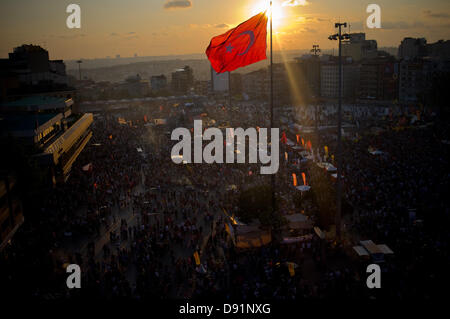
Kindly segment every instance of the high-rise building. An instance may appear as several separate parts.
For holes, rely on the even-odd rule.
[[[229,91],[230,79],[230,74],[229,72],[219,73],[221,74],[217,73],[211,66],[211,81],[212,91],[215,92],[227,92]]]
[[[242,74],[238,73],[234,72],[236,73],[231,73],[230,78],[231,95],[241,95],[242,93]]]
[[[172,74],[172,80],[171,84],[173,92],[177,94],[185,94],[189,92],[193,87],[194,83],[194,79],[192,67],[186,66],[184,68],[178,69],[174,72]]]
[[[440,40],[434,43],[428,44],[427,45],[427,55],[431,57],[448,60],[450,59],[450,40]]]
[[[407,37],[402,40],[398,50],[398,59],[405,59],[414,60],[412,59],[423,57],[427,55],[427,51],[426,40],[425,38],[415,38]]]
[[[165,75],[161,74],[162,75],[152,76],[151,79],[151,89],[154,91],[158,91],[163,90],[167,88],[167,79]]]
[[[339,67],[338,60],[333,56],[330,60],[322,62],[320,66],[321,97],[333,99],[338,98],[339,94]],[[342,72],[343,88],[342,97],[349,99],[355,98],[357,91],[359,78],[360,66],[351,62],[351,59],[345,59],[342,64]]]
[[[320,57],[315,55],[306,55],[300,58],[296,58],[297,65],[294,69],[294,77],[296,80],[295,86],[301,91],[305,101],[310,101],[314,97],[320,97]]]
[[[368,59],[361,62],[359,82],[359,98],[373,100],[393,100],[397,99],[398,85],[398,77],[399,73],[398,64],[392,56],[387,57],[378,57],[374,59]]]
[[[72,89],[68,87],[68,82],[66,72],[66,66],[62,60],[49,60],[48,51],[37,45],[23,45],[15,48],[9,55],[9,59],[4,59],[0,60],[1,72],[0,70],[1,87],[0,93],[2,100],[14,99],[18,95],[42,93],[47,92],[57,92],[66,91],[67,95],[64,97],[72,97],[74,93]]]
[[[130,76],[126,78],[125,82],[122,83],[122,88],[127,92],[128,96],[133,97],[142,97],[148,94],[150,90],[149,81],[147,80],[143,80],[139,74],[138,74],[134,76]]]
[[[342,56],[350,57],[356,62],[363,60],[361,59],[374,58],[377,56],[377,44],[376,40],[365,40],[365,33],[349,33],[350,39],[342,43]]]
[[[267,67],[262,69],[258,70],[242,75],[242,86],[244,97],[251,99],[262,99],[267,100],[269,94],[269,86],[268,71]]]

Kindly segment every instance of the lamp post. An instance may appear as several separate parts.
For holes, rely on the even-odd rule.
[[[338,113],[337,136],[337,150],[336,154],[337,160],[337,194],[336,213],[335,217],[336,229],[336,239],[339,240],[341,236],[341,211],[342,183],[342,146],[341,137],[342,115],[342,60],[341,44],[342,40],[350,39],[348,34],[342,34],[341,29],[343,27],[347,27],[347,23],[335,23],[335,28],[338,28],[338,33],[328,37],[329,40],[339,40],[339,57],[338,64],[339,70],[338,72],[339,76],[338,83],[339,81],[338,98]]]
[[[309,51],[312,52],[314,56],[316,56],[318,55],[316,54],[321,52],[321,48],[320,50],[319,45],[314,44],[313,47],[314,48]]]

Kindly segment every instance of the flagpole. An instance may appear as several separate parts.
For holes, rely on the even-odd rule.
[[[228,74],[228,84],[229,88],[228,92],[229,96],[229,106],[231,110],[231,103],[232,99],[231,94],[231,71],[229,71]]]
[[[270,1],[270,127],[272,130],[273,126],[273,57],[272,30],[273,30],[272,23],[273,18],[272,1]],[[271,174],[271,185],[272,209],[273,214],[275,211],[275,174]],[[271,145],[273,145],[273,138],[271,134]]]

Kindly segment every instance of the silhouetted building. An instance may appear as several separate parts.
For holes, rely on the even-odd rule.
[[[332,57],[327,61],[323,61],[320,66],[321,70],[320,76],[321,86],[321,97],[333,99],[338,98],[339,94],[339,69],[338,60],[336,57]],[[347,58],[343,57],[342,72],[343,88],[342,97],[348,99],[355,98],[357,93],[360,69],[360,66],[351,62],[351,58]]]
[[[359,98],[373,100],[394,100],[398,98],[397,94],[398,90],[398,77],[399,73],[398,64],[395,60],[395,58],[391,56],[392,57],[379,57],[362,61],[361,64],[359,80]]]
[[[316,98],[320,96],[320,57],[315,55],[306,55],[300,58],[296,58],[297,65],[294,69],[293,75],[296,80],[294,84],[298,89],[299,93],[302,97],[305,102],[311,101],[312,98]]]
[[[211,83],[212,91],[215,92],[223,92],[227,93],[229,92],[230,78],[230,73],[228,72],[218,73],[211,67]]]
[[[152,76],[151,79],[151,89],[154,91],[158,91],[163,90],[167,88],[167,79],[165,75],[161,74],[162,75]]]
[[[124,90],[129,97],[143,97],[149,94],[150,90],[149,82],[145,80],[142,79],[138,73],[136,76],[129,76],[121,86],[121,89]]]
[[[440,40],[434,43],[428,44],[427,45],[427,56],[428,56],[441,59],[446,60],[450,59],[450,40]]]
[[[407,37],[402,40],[398,50],[398,59],[407,59],[412,60],[417,58],[427,56],[426,38],[415,38]]]
[[[231,73],[230,78],[231,95],[241,95],[242,93],[243,88],[242,87],[242,74],[238,73]]]
[[[342,42],[342,56],[350,57],[356,62],[363,60],[361,59],[375,58],[377,55],[377,44],[376,40],[365,40],[365,33],[349,33],[350,39],[346,41]]]
[[[74,89],[69,87],[67,77],[65,63],[61,60],[49,60],[48,51],[36,45],[22,45],[14,49],[12,53],[9,53],[9,59],[4,59],[0,60],[0,82],[1,88],[0,92],[2,101],[12,100],[26,95],[37,94],[46,94],[55,95],[58,91],[61,97],[73,97],[75,93]]]
[[[259,70],[247,73],[242,76],[242,80],[243,94],[245,99],[258,99],[258,100],[262,99],[266,100],[269,95],[269,88],[268,69],[264,68]]]
[[[176,70],[176,71],[172,73],[172,81],[171,83],[173,92],[177,94],[185,94],[189,92],[193,87],[194,83],[193,70],[189,66],[185,66],[184,68]]]

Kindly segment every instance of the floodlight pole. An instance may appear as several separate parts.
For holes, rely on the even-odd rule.
[[[273,103],[274,99],[273,94],[273,47],[272,36],[273,24],[272,22],[273,18],[272,1],[270,1],[270,129],[272,129],[274,124],[273,121],[274,112],[273,109]],[[275,174],[271,174],[271,187],[272,207],[272,211],[275,212]],[[271,152],[273,151],[272,148],[274,144],[273,137],[271,133]]]
[[[342,139],[341,133],[342,129],[342,91],[343,87],[342,74],[342,46],[341,42],[343,38],[342,36],[341,29],[342,26],[346,27],[347,23],[335,23],[335,28],[339,29],[338,37],[339,45],[339,79],[338,102],[338,106],[337,149],[337,193],[336,214],[335,218],[336,226],[336,238],[338,241],[341,237],[341,220],[342,210],[341,212],[342,200],[342,143],[341,139]]]

